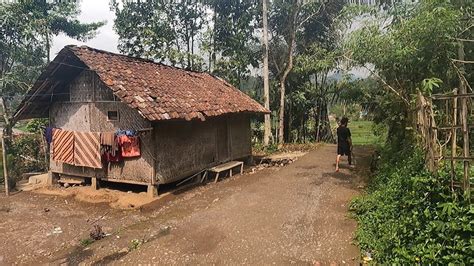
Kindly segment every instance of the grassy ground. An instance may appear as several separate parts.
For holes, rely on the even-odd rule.
[[[352,136],[352,140],[354,145],[382,145],[385,140],[385,132],[382,132],[381,136],[376,136],[373,129],[374,123],[371,121],[350,121],[348,126],[351,132]],[[331,126],[335,129],[337,128],[337,124],[334,122]],[[379,130],[384,130],[382,129],[376,129]]]
[[[352,135],[352,140],[354,145],[359,145],[378,144],[382,144],[384,140],[384,135],[380,136],[378,136],[374,135],[373,126],[373,122],[371,121],[352,121],[349,123],[349,127],[351,131]]]

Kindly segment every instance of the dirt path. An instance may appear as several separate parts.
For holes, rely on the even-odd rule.
[[[352,244],[356,222],[348,217],[348,202],[359,193],[357,188],[362,182],[358,175],[343,167],[340,173],[333,173],[335,147],[327,145],[311,152],[286,167],[265,169],[256,173],[226,179],[218,183],[195,188],[154,202],[146,206],[139,211],[112,212],[100,223],[108,228],[111,235],[86,247],[78,245],[68,245],[48,256],[37,257],[35,261],[44,262],[77,264],[81,262],[102,264],[110,262],[128,264],[238,264],[313,264],[317,263],[358,264],[359,256],[357,247]],[[355,154],[358,161],[358,169],[363,169],[370,150],[359,148]],[[6,226],[0,226],[0,232],[3,236],[2,229]],[[34,261],[22,260],[26,263]]]

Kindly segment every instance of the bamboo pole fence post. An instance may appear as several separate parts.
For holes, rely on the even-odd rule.
[[[7,163],[7,152],[5,148],[5,134],[3,133],[1,137],[2,152],[3,166],[3,171],[5,188],[5,192],[6,196],[9,196],[9,185]]]
[[[462,122],[463,144],[463,156],[466,158],[470,156],[469,138],[468,117],[468,98],[465,97],[461,99],[461,118]],[[470,198],[470,182],[469,178],[470,164],[469,160],[464,159],[463,164],[464,162],[463,181],[463,187],[467,195],[467,198]],[[461,93],[466,93],[465,91],[461,91]]]
[[[453,118],[451,130],[451,189],[454,191],[455,168],[455,160],[453,159],[456,155],[457,151],[457,128],[456,130],[457,122],[457,111],[458,113],[457,106],[458,104],[457,97],[453,97]],[[454,96],[458,95],[457,94],[457,87],[453,92]]]

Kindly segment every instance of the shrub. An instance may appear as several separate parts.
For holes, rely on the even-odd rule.
[[[26,135],[21,135],[14,137],[13,141],[9,147],[8,154],[9,176],[16,180],[21,179],[21,174],[29,172],[35,172],[46,171],[48,162],[45,156],[45,152],[43,146],[42,140],[42,136],[37,134],[30,134]]]
[[[351,208],[359,224],[356,236],[360,248],[371,253],[375,262],[381,263],[426,264],[474,264],[474,241],[472,237],[474,218],[474,209],[460,190],[451,191],[449,171],[443,169],[436,176],[425,170],[421,153],[416,151],[405,151],[398,153],[387,152],[382,157],[382,164],[377,174],[373,177],[367,193],[352,202]]]

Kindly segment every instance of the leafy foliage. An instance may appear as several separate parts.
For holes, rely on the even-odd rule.
[[[9,147],[8,154],[9,176],[15,180],[20,180],[23,173],[34,172],[38,172],[45,171],[47,168],[48,161],[46,160],[43,139],[42,141],[43,136],[36,134],[29,134],[25,135],[16,136],[13,141]]]
[[[458,44],[455,40],[468,25],[468,21],[462,19],[464,10],[459,8],[454,1],[432,1],[428,0],[417,3],[409,3],[403,2],[397,3],[383,11],[376,12],[361,21],[363,27],[353,32],[346,42],[346,51],[345,55],[353,65],[366,67],[379,84],[374,92],[378,99],[377,113],[375,119],[379,122],[384,122],[390,126],[389,137],[401,139],[406,137],[404,128],[412,126],[414,116],[410,115],[412,109],[413,95],[420,91],[427,95],[434,93],[450,91],[460,82],[453,59],[457,58]],[[356,13],[359,17],[362,13]]]
[[[362,249],[371,253],[377,263],[418,264],[474,264],[474,243],[472,239],[473,232],[474,208],[459,190],[452,192],[450,188],[450,177],[447,171],[443,170],[437,175],[431,174],[424,169],[423,157],[420,152],[408,149],[399,152],[398,148],[387,149],[382,156],[382,164],[377,175],[373,177],[368,193],[353,201],[351,207],[358,222],[357,241]]]
[[[90,23],[81,23],[77,18],[79,11],[78,4],[71,1],[63,1],[52,3],[45,1],[38,1],[23,0],[10,3],[0,3],[0,41],[0,93],[7,109],[2,111],[9,113],[15,108],[20,98],[24,94],[38,74],[46,59],[48,60],[52,36],[64,33],[70,37],[82,40],[91,39],[95,34],[97,29],[102,26],[104,22]]]
[[[250,73],[249,66],[257,66],[258,51],[255,47],[257,40],[253,33],[258,25],[257,20],[259,8],[259,1],[225,1],[221,0],[199,1],[163,1],[155,0],[143,2],[130,1],[119,4],[119,1],[112,1],[116,16],[114,27],[119,35],[119,49],[126,54],[154,59],[159,61],[194,70],[209,70],[227,79],[237,86],[241,79]]]

